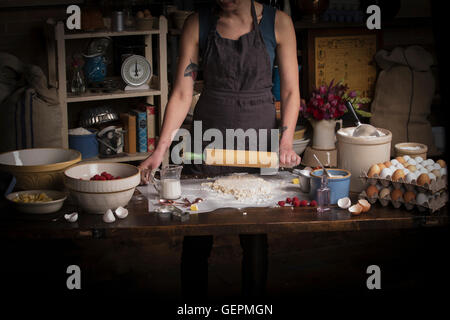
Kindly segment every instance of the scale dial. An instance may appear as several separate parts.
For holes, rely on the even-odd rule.
[[[122,78],[126,84],[130,86],[137,87],[147,83],[150,79],[152,75],[151,65],[143,56],[137,55],[133,55],[125,59],[125,60],[122,64],[121,70],[121,74]]]

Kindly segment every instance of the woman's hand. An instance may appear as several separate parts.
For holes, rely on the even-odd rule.
[[[146,185],[149,183],[151,171],[158,168],[162,162],[164,155],[164,153],[160,152],[156,149],[155,152],[140,164],[138,167],[140,171],[141,177],[141,183],[142,185]]]
[[[287,167],[294,167],[299,165],[301,161],[301,158],[295,152],[292,147],[286,146],[280,146],[279,155],[280,166]]]

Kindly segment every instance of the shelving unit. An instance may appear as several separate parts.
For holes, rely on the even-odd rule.
[[[68,108],[70,103],[92,101],[118,99],[138,97],[146,97],[148,103],[154,103],[154,97],[159,95],[158,113],[159,117],[158,122],[162,123],[165,109],[168,99],[167,58],[167,41],[168,25],[167,20],[163,15],[159,19],[159,29],[153,30],[130,30],[119,32],[106,31],[94,32],[66,32],[65,27],[63,22],[59,22],[52,26],[47,28],[47,34],[51,36],[47,40],[48,52],[49,84],[57,88],[59,102],[62,112],[62,116],[63,126],[62,131],[63,147],[68,148]],[[145,57],[151,64],[153,70],[157,70],[157,81],[152,81],[150,89],[142,91],[130,91],[118,90],[106,93],[100,92],[87,92],[81,95],[74,95],[68,91],[66,69],[66,41],[74,39],[81,39],[105,37],[140,36],[144,36],[145,48]],[[151,153],[145,152],[146,153],[129,154],[123,157],[99,159],[98,158],[86,159],[86,161],[96,160],[121,162],[143,160]],[[154,60],[152,54],[152,36],[158,37],[158,55]]]

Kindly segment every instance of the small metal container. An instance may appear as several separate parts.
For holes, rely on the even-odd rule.
[[[299,178],[299,185],[301,192],[305,193],[309,193],[310,191],[311,182],[311,178],[309,174],[311,172],[307,170],[303,170],[295,169],[293,170],[293,174],[297,175]]]
[[[123,11],[116,11],[112,12],[112,19],[111,21],[112,31],[116,32],[120,32],[124,30],[124,16]]]

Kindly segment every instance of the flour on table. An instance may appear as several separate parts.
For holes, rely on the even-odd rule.
[[[202,186],[221,194],[232,195],[236,200],[257,199],[267,199],[273,197],[271,195],[273,187],[272,183],[265,180],[257,176],[245,174],[243,175],[232,175],[218,178],[213,182],[208,182],[202,183]]]

